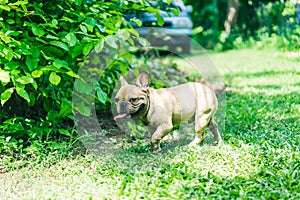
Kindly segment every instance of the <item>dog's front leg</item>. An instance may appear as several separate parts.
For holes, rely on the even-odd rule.
[[[156,129],[153,135],[152,134],[151,143],[151,147],[153,152],[157,152],[161,150],[160,147],[160,143],[161,139],[171,131],[173,127],[172,123],[162,123],[164,124],[160,124]]]

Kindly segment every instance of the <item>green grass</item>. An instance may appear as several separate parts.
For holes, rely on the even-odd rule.
[[[198,147],[191,149],[183,145],[169,148],[164,144],[165,150],[159,154],[151,154],[147,149],[147,144],[131,144],[130,148],[116,150],[112,152],[99,155],[80,155],[75,158],[64,159],[57,156],[45,158],[44,162],[35,163],[34,158],[27,160],[14,160],[5,156],[1,158],[0,163],[5,172],[0,173],[0,199],[142,199],[276,199],[300,199],[300,123],[299,119],[300,107],[300,55],[266,50],[245,49],[212,54],[211,58],[224,78],[226,83],[231,89],[226,98],[226,109],[225,130],[222,135],[226,143],[220,146],[212,146],[207,140]],[[24,168],[14,168],[25,162],[29,163]]]

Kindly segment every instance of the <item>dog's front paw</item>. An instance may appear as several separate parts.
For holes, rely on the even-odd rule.
[[[157,143],[153,143],[152,141],[151,145],[151,149],[153,153],[157,153],[161,151],[160,144],[156,142]]]

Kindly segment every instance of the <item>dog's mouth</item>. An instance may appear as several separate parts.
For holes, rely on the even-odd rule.
[[[120,119],[124,119],[124,118],[126,119],[134,117],[140,114],[144,111],[145,107],[146,107],[145,104],[142,104],[136,112],[130,114],[128,113],[121,113],[115,116],[114,119],[116,121]]]

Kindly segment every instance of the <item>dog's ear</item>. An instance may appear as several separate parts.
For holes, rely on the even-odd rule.
[[[127,82],[121,73],[120,78],[121,86],[129,85],[128,84]]]
[[[144,71],[142,71],[137,78],[136,82],[136,86],[140,87],[141,88],[146,88],[150,87],[148,85],[148,73]]]

